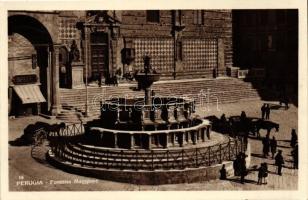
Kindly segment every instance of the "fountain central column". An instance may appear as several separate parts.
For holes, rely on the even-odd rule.
[[[148,87],[144,89],[145,93],[145,104],[147,105],[151,105],[151,87]]]
[[[160,75],[154,70],[152,68],[150,64],[150,57],[146,55],[144,58],[144,70],[138,71],[136,75],[135,74],[135,78],[138,83],[139,88],[145,91],[145,105],[151,105],[151,87],[153,83],[159,80]]]

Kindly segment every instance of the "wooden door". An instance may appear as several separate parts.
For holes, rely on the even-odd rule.
[[[91,60],[92,74],[92,78],[95,80],[99,80],[100,78],[109,76],[109,63],[108,56],[109,58],[108,51],[109,53],[108,40],[108,33],[99,32],[97,33],[92,33],[91,36]]]

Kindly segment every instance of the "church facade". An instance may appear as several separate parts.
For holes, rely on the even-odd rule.
[[[162,75],[161,80],[208,78],[215,78],[219,76],[233,76],[234,65],[238,65],[237,71],[248,67],[271,68],[273,59],[279,52],[273,51],[274,47],[279,40],[273,40],[272,32],[276,33],[278,29],[258,29],[254,37],[258,42],[261,34],[264,41],[259,45],[261,49],[269,47],[269,51],[258,51],[262,55],[251,53],[256,47],[256,42],[251,43],[250,37],[255,27],[246,17],[259,11],[244,12],[228,10],[114,10],[102,11],[8,11],[8,33],[9,49],[8,53],[9,103],[9,115],[17,115],[29,112],[56,115],[61,110],[60,93],[60,88],[82,88],[86,85],[95,85],[99,86],[112,83],[130,81],[137,70],[143,69],[145,56],[150,56],[152,68]],[[288,28],[291,41],[284,35],[286,42],[283,48],[286,52],[288,46],[297,45],[296,30]],[[280,19],[281,13],[274,11],[268,11],[271,20]],[[289,63],[297,60],[297,51],[292,51],[293,55]],[[289,22],[285,22],[277,28],[288,27]],[[259,15],[261,25],[263,13]],[[292,66],[296,71],[298,66]],[[274,65],[279,68],[279,63]],[[257,63],[255,67],[252,63]]]
[[[232,66],[232,21],[231,10],[139,10],[133,11],[9,11],[8,15],[9,33],[9,99],[10,105],[21,105],[12,112],[18,111],[25,104],[31,105],[27,110],[39,109],[38,112],[57,114],[61,106],[59,99],[59,88],[70,88],[79,87],[85,84],[96,83],[100,86],[115,77],[121,79],[130,78],[135,71],[143,68],[143,59],[145,55],[151,57],[151,65],[158,72],[162,74],[162,79],[201,78],[225,75],[227,66]],[[37,104],[41,105],[38,109]]]

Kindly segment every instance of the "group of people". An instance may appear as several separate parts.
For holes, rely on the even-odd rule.
[[[271,140],[268,133],[265,138],[264,138],[262,142],[263,144],[263,153],[264,157],[270,156],[269,155],[270,150],[271,152],[271,156],[275,161],[276,169],[276,173],[281,176],[282,176],[282,169],[285,163],[284,158],[282,152],[283,151],[279,149],[277,153],[277,141],[274,135]],[[234,175],[237,176],[241,176],[240,181],[243,185],[244,183],[245,177],[248,173],[248,171],[246,167],[246,160],[247,155],[245,155],[245,153],[240,152],[237,156],[235,160],[233,161]],[[295,129],[292,129],[291,135],[290,146],[294,149],[290,152],[293,158],[293,167],[294,169],[298,169],[298,138]],[[258,179],[257,184],[267,184],[268,170],[268,166],[266,162],[262,162],[259,167],[258,170]],[[226,173],[225,166],[223,166],[223,167],[220,171],[221,175],[221,179],[226,179]]]
[[[267,184],[267,179],[266,179],[268,175],[268,166],[266,162],[263,162],[258,169],[258,180],[257,184],[259,185],[260,184]]]
[[[237,156],[235,160],[233,161],[234,175],[236,176],[240,176],[240,181],[243,185],[244,183],[244,181],[245,177],[248,173],[246,166],[246,159],[247,155],[245,153],[241,152],[237,155]]]
[[[277,166],[277,170],[276,171],[278,175],[282,176],[282,170],[283,166],[285,163],[284,158],[282,152],[282,150],[278,150],[278,152],[276,155],[277,146],[277,142],[274,136],[270,141],[268,133],[265,138],[264,138],[262,142],[263,144],[263,153],[264,157],[268,157],[269,149],[271,149],[272,157],[275,161],[275,165]],[[290,146],[294,149],[290,152],[293,158],[293,167],[294,169],[298,169],[298,138],[295,129],[292,129],[291,134]],[[258,184],[262,184],[262,177],[267,177],[268,172],[267,170],[266,163],[261,163],[261,165],[258,170],[259,171],[258,176]],[[265,182],[266,184],[266,180],[265,178]]]
[[[264,103],[262,107],[261,108],[261,115],[263,121],[264,119],[267,120],[270,118],[270,108],[269,104]]]
[[[282,177],[282,169],[285,163],[282,149],[277,149],[278,145],[275,136],[270,137],[269,131],[266,136],[262,139],[263,151],[263,157],[266,158],[270,155],[273,160],[276,167],[276,173]],[[245,153],[241,152],[236,156],[236,158],[233,162],[234,176],[240,176],[240,183],[244,184],[245,177],[248,173],[248,169],[246,167],[246,157]],[[291,155],[293,159],[293,168],[298,170],[298,138],[295,129],[292,129],[291,134],[290,146],[292,147]],[[257,167],[258,175],[257,184],[267,184],[267,178],[269,173],[268,166],[267,162],[262,162],[258,168]],[[264,103],[261,108],[261,114],[262,120],[268,120],[270,117],[270,104]],[[248,121],[245,111],[242,111],[240,118],[240,124],[245,124],[246,121]],[[226,174],[225,164],[220,171],[220,179],[224,180],[227,177]],[[224,124],[227,123],[227,119],[224,113],[221,117],[220,122]]]
[[[269,157],[269,153],[270,151],[272,155],[272,159],[273,159],[277,151],[277,141],[274,135],[272,138],[273,139],[270,139],[269,134],[268,132],[265,138],[264,136],[263,140],[262,138],[263,150],[263,156],[265,159],[268,155]]]

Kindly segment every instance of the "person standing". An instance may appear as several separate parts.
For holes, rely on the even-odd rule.
[[[296,144],[294,148],[291,153],[291,154],[293,158],[293,167],[294,169],[298,169],[298,144]]]
[[[241,176],[240,181],[243,185],[244,184],[245,176],[247,175],[246,162],[246,157],[245,153],[241,153],[240,161],[239,165],[240,173],[240,178]]]
[[[263,147],[263,157],[265,158],[269,155],[270,145],[270,141],[269,134],[267,134],[265,138],[264,137],[262,141]]]
[[[266,105],[265,102],[261,108],[261,112],[262,114],[261,113],[262,120],[264,120],[266,109]]]
[[[258,179],[257,184],[260,185],[262,184],[262,179],[264,171],[264,167],[262,162],[260,166],[258,169]]]
[[[226,180],[227,178],[227,173],[225,167],[225,163],[224,165],[223,163],[222,168],[220,171],[220,179],[222,180]]]
[[[263,176],[264,184],[267,184],[268,170],[268,166],[266,162],[262,163],[263,165]]]
[[[274,135],[270,141],[270,147],[272,155],[272,159],[274,159],[275,153],[276,155],[277,145],[277,139],[276,141],[275,137]]]
[[[275,158],[275,164],[277,167],[278,175],[282,176],[282,168],[284,163],[284,159],[282,155],[282,150],[278,150],[278,152]]]
[[[270,117],[270,108],[269,104],[266,104],[265,111],[265,118],[267,121]]]
[[[291,137],[290,146],[294,148],[296,144],[298,139],[295,129],[292,129],[291,133]]]

